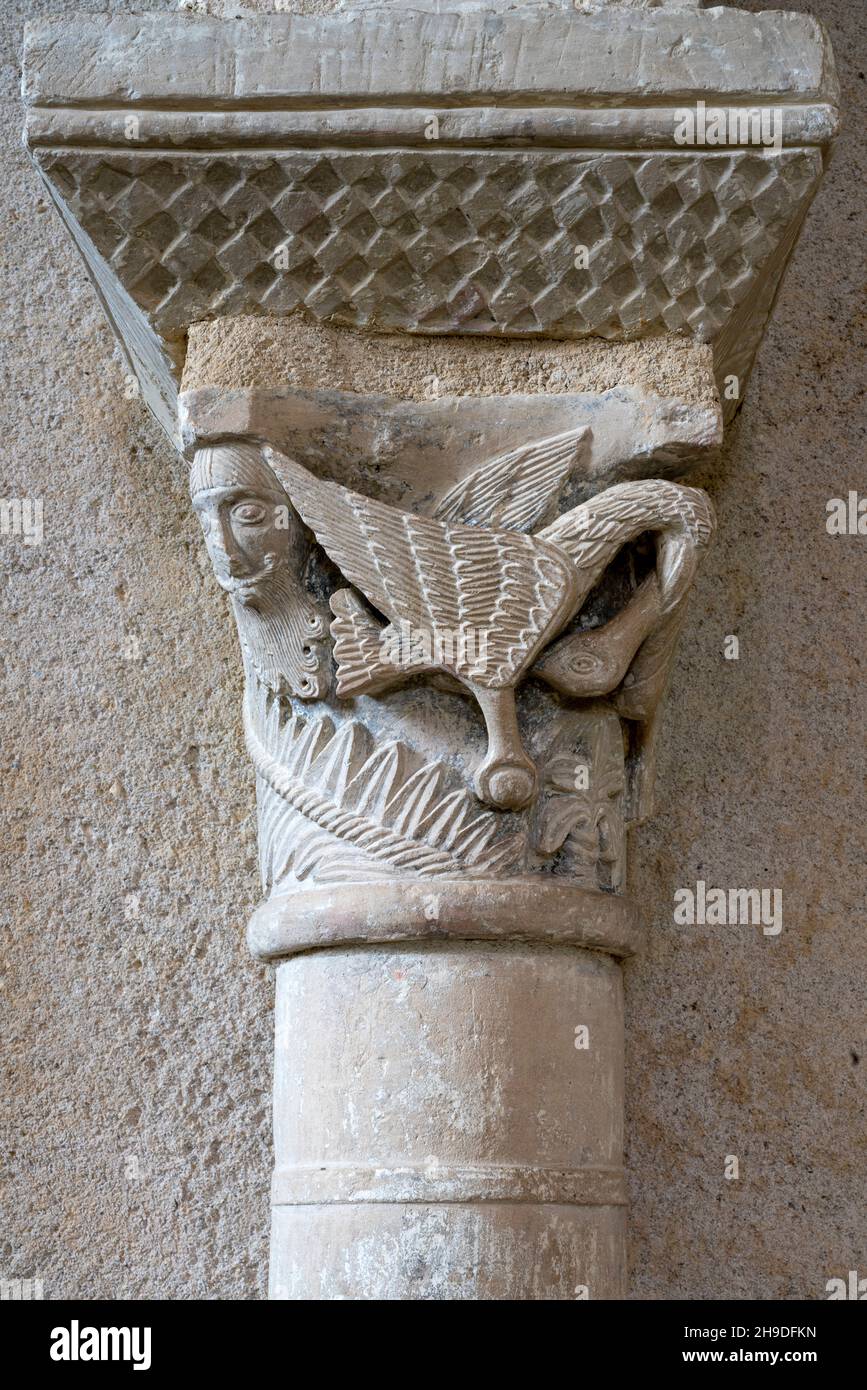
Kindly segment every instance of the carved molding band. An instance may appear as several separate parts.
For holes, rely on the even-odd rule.
[[[360,912],[358,885],[341,884],[272,896],[253,913],[246,936],[252,954],[260,960],[275,961],[312,949],[360,944],[374,945],[421,942],[536,942],[553,946],[578,946],[622,959],[638,952],[644,935],[635,905],[625,896],[582,887],[572,878],[534,875],[520,878],[438,878],[434,881],[398,879],[377,882],[365,890],[365,912]]]
[[[814,192],[823,167],[818,150],[579,155],[549,152],[460,152],[427,148],[423,151],[305,152],[275,155],[222,151],[195,157],[122,151],[39,150],[38,164],[100,254],[162,336],[172,339],[192,320],[260,311],[283,315],[302,305],[316,316],[350,324],[430,331],[620,337],[686,331],[712,342],[755,287]],[[586,264],[575,266],[578,248],[586,249]]]
[[[405,331],[621,339],[681,331],[714,344],[718,382],[733,372],[744,385],[782,272],[836,130],[838,89],[825,35],[807,16],[690,10],[687,31],[677,11],[516,7],[490,16],[482,5],[412,17],[393,4],[335,16],[251,15],[236,21],[162,15],[36,24],[28,35],[25,83],[29,146],[123,339],[149,404],[172,435],[185,334],[190,322],[221,315],[284,314],[302,306],[320,320]],[[686,103],[732,107],[736,119],[721,151],[709,139],[684,148],[676,136]],[[746,116],[757,102],[773,127],[772,144],[757,140]]]
[[[288,1167],[275,1169],[272,1185],[272,1199],[275,1205],[303,1205],[315,1203],[375,1202],[400,1203],[418,1201],[455,1203],[499,1201],[598,1206],[625,1206],[628,1200],[623,1168],[582,1168],[555,1170],[533,1166],[484,1165],[462,1168],[433,1163],[394,1169],[333,1167]]]

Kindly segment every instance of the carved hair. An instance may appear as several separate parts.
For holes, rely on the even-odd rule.
[[[288,502],[285,491],[273,472],[264,461],[259,448],[251,444],[232,442],[201,448],[196,453],[189,480],[191,495],[194,497],[201,492],[223,487],[247,487],[252,491],[280,498]]]

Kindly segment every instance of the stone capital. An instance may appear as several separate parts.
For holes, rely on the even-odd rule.
[[[274,1298],[600,1298],[625,1296],[621,960],[641,946],[641,916],[626,890],[628,829],[651,812],[656,742],[690,594],[715,527],[712,501],[697,483],[743,396],[757,347],[836,130],[838,94],[828,39],[809,16],[671,4],[415,3],[350,4],[317,18],[210,4],[211,13],[42,19],[28,29],[24,88],[31,155],[85,262],[148,405],[189,467],[191,501],[235,626],[246,680],[242,720],[256,778],[263,899],[249,921],[253,955],[277,965],[274,1213],[271,1285]]]

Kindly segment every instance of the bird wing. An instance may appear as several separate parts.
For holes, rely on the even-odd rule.
[[[296,509],[343,574],[386,618],[435,633],[452,633],[454,660],[442,660],[443,667],[487,687],[512,683],[555,629],[571,615],[576,586],[572,564],[555,546],[517,532],[487,530],[414,515],[320,479],[270,447],[265,454]]]
[[[552,513],[564,485],[576,464],[581,448],[591,437],[591,428],[584,426],[514,449],[491,460],[457,483],[443,498],[436,509],[435,516],[441,520],[469,525],[528,532],[540,524]]]
[[[611,486],[558,518],[536,535],[564,549],[578,569],[597,569],[600,563],[607,563],[618,549],[645,531],[676,529],[689,536],[696,549],[704,549],[710,541],[714,527],[713,508],[707,495],[700,490],[664,480],[649,479],[623,483]]]
[[[714,529],[714,512],[709,497],[700,490],[664,480],[640,480],[612,486],[563,515],[535,535],[566,553],[576,568],[582,601],[620,549],[646,531],[659,532],[657,562],[664,612],[669,612],[678,604],[690,586],[699,553],[709,545]]]

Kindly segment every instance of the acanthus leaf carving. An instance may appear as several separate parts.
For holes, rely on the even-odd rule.
[[[524,864],[527,838],[522,833],[504,832],[498,815],[481,809],[466,789],[454,785],[440,765],[420,762],[407,746],[395,741],[375,748],[370,733],[359,721],[349,720],[337,729],[330,718],[281,720],[280,702],[262,691],[248,694],[245,706],[245,729],[248,748],[260,783],[260,852],[266,886],[273,886],[292,873],[299,880],[313,873],[319,882],[338,881],[352,874],[367,879],[394,872],[430,876],[473,870],[487,874],[507,872]]]
[[[625,875],[625,797],[627,789],[623,736],[619,719],[610,705],[588,703],[574,730],[554,741],[541,769],[541,794],[535,811],[534,842],[541,855],[558,856],[560,869],[583,886],[620,891]]]

